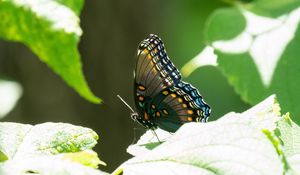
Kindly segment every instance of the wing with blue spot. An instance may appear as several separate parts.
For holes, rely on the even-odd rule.
[[[174,83],[175,85],[179,83],[181,79],[181,75],[179,71],[171,61],[166,52],[164,45],[162,41],[158,36],[151,34],[148,38],[149,41],[155,45],[155,48],[157,48],[157,57],[159,58],[158,60],[162,66],[162,67],[167,73],[170,77]]]
[[[203,98],[200,94],[198,90],[190,84],[182,81],[175,86],[179,88],[183,91],[190,96],[190,100],[193,104],[198,106],[202,109],[205,121],[207,120],[211,112],[211,109],[209,105],[207,105],[203,99]]]

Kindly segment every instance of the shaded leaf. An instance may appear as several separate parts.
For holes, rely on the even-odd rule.
[[[276,17],[289,12],[293,10],[296,7],[300,5],[300,2],[297,0],[284,0],[286,1],[278,0],[256,0],[251,3],[252,4],[248,4],[244,7],[260,15],[268,16],[272,17]]]
[[[214,12],[206,22],[208,27],[204,29],[205,38],[211,40],[226,40],[234,38],[237,35],[243,31],[246,25],[246,21],[244,17],[238,9],[234,8],[223,8],[225,9],[220,9]]]
[[[227,26],[224,31],[207,34],[207,42],[214,47],[215,53],[218,57],[217,61],[219,67],[227,78],[229,82],[240,95],[244,101],[255,104],[274,93],[276,94],[283,110],[291,112],[292,116],[300,116],[300,110],[297,106],[300,96],[298,89],[300,81],[294,78],[300,76],[299,61],[297,57],[299,54],[299,41],[300,31],[299,27],[300,17],[300,13],[299,2],[293,1],[274,1],[257,0],[247,6],[238,6],[227,9],[228,15],[241,16],[236,18],[245,18],[246,22],[246,27],[232,39],[228,39],[228,30],[235,30],[234,25],[227,21],[224,9],[218,10],[211,16],[206,31],[212,31],[216,28],[223,28]],[[266,4],[272,4],[270,8],[275,7],[279,7],[281,16],[271,17],[257,15],[252,11],[256,8],[258,9]],[[245,26],[243,22],[233,20],[236,26]],[[293,119],[299,123],[300,117]],[[246,9],[251,7],[252,12]],[[217,13],[221,11],[224,13]]]

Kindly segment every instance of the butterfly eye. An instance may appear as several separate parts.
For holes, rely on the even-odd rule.
[[[131,114],[131,116],[132,120],[136,121],[138,117],[138,113],[135,112]]]

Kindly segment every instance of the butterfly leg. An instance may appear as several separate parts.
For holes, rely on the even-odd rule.
[[[160,144],[162,143],[159,139],[155,131],[153,130],[155,129],[151,129],[152,132],[155,136]]]

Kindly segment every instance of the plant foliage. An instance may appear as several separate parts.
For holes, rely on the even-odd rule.
[[[93,103],[100,103],[100,99],[92,94],[83,75],[81,62],[77,47],[82,31],[79,25],[80,20],[78,16],[83,4],[83,0],[41,0],[37,1],[25,0],[0,0],[0,38],[11,41],[21,42],[33,51],[41,61],[45,63],[69,85],[79,93],[83,97]]]

